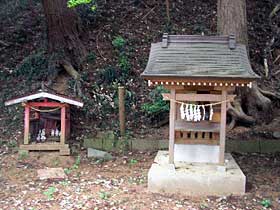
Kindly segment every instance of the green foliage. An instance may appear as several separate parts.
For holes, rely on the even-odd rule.
[[[120,75],[118,82],[122,83],[122,84],[126,83],[126,81],[129,75],[129,71],[131,67],[131,65],[129,61],[128,57],[125,51],[125,48],[126,42],[124,38],[120,36],[117,36],[113,39],[112,44],[117,50],[118,54],[118,66],[120,69],[121,70]]]
[[[272,207],[271,206],[271,201],[268,199],[264,199],[261,201],[261,205],[266,208]]]
[[[44,55],[44,52],[38,52],[40,53],[33,54],[25,58],[20,66],[16,68],[15,72],[15,76],[19,77],[21,76],[30,81],[33,80],[44,80],[48,75],[48,62]]]
[[[139,162],[135,159],[131,159],[130,162],[130,164],[134,165],[135,164]]]
[[[100,76],[102,79],[102,83],[105,82],[108,84],[110,84],[115,81],[116,81],[118,77],[116,69],[112,66],[109,66],[105,67],[102,71],[101,69]]]
[[[123,56],[122,54],[119,58],[119,66],[123,72],[123,73],[127,74],[130,68],[130,61],[129,63],[128,58],[127,56],[123,54]]]
[[[141,106],[141,109],[145,112],[150,115],[154,115],[169,111],[169,104],[165,101],[163,99],[161,94],[164,93],[168,92],[166,89],[161,86],[157,86],[154,90],[153,89],[149,95],[152,101],[151,103],[146,103]]]
[[[29,155],[27,151],[19,151],[18,158],[19,160],[23,160],[27,158],[28,158]]]
[[[92,0],[68,0],[67,5],[70,9],[71,8],[84,4],[88,4],[92,2]]]
[[[68,175],[74,170],[78,169],[80,164],[81,160],[80,156],[77,156],[75,162],[71,168],[66,168],[65,167],[64,172]]]
[[[95,1],[91,0],[68,0],[67,5],[70,8],[74,8],[78,6],[86,4],[85,5],[91,4],[90,5],[91,11],[95,11],[97,7],[95,3]]]
[[[88,63],[94,63],[96,59],[96,55],[94,53],[90,52],[87,56],[87,58],[86,58]]]
[[[53,195],[56,190],[57,189],[53,186],[49,187],[44,193],[43,191],[44,196],[45,194],[49,200],[53,199]]]
[[[100,192],[99,193],[99,197],[104,200],[108,200],[108,199],[110,196],[111,195],[107,192],[102,191]]]
[[[80,156],[77,156],[74,164],[72,167],[72,169],[78,169],[80,164],[81,160]]]
[[[69,175],[72,171],[72,169],[70,168],[65,168],[64,170],[65,174]]]
[[[65,180],[61,181],[58,183],[64,186],[68,186],[70,183],[70,181],[66,181]]]
[[[120,36],[116,36],[113,40],[112,43],[112,45],[116,48],[120,50],[125,46],[126,42],[124,38]]]
[[[7,143],[8,148],[15,148],[17,146],[17,142],[14,140],[12,140]]]

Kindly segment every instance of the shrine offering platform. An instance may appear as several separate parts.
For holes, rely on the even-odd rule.
[[[148,190],[155,193],[178,194],[193,196],[202,196],[215,195],[219,196],[236,195],[241,195],[245,193],[245,188],[246,178],[245,176],[231,155],[227,153],[225,155],[225,170],[223,170],[223,166],[218,166],[214,164],[206,163],[188,163],[175,161],[175,164],[169,164],[168,159],[169,161],[168,151],[159,151],[148,173]]]

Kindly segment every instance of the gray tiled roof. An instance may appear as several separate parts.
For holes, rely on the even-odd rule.
[[[253,71],[250,64],[245,46],[240,44],[236,44],[234,37],[230,36],[229,37],[223,36],[201,36],[179,35],[167,35],[165,34],[162,42],[152,44],[148,63],[145,70],[142,75],[144,78],[153,77],[179,77],[188,78],[186,77],[194,78],[198,77],[225,78],[230,78],[253,79],[258,77]]]

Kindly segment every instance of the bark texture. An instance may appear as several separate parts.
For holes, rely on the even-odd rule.
[[[85,48],[80,38],[81,29],[80,24],[79,18],[75,10],[67,7],[67,0],[42,0],[43,4],[44,12],[46,18],[47,26],[48,48],[48,53],[51,55],[55,53],[62,58],[70,61],[75,66],[79,67],[86,54]]]
[[[217,26],[218,34],[227,35],[234,34],[236,37],[237,42],[244,44],[248,46],[247,24],[246,2],[246,0],[218,0],[217,17]]]
[[[271,108],[271,101],[266,97],[262,94],[257,86],[257,84],[253,84],[253,86],[251,89],[247,88],[237,88],[237,95],[236,100],[232,104],[229,109],[229,113],[232,117],[232,121],[229,127],[233,128],[236,121],[242,121],[251,124],[257,122],[267,122],[271,121],[272,117]],[[247,18],[246,7],[246,0],[218,0],[217,11],[218,18],[218,22],[217,26],[218,34],[223,35],[227,35],[234,34],[236,37],[237,43],[241,43],[246,45],[248,50]]]

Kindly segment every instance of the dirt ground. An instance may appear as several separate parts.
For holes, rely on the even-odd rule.
[[[243,196],[213,197],[200,197],[200,198],[181,196],[170,196],[151,193],[147,191],[147,174],[155,156],[155,152],[115,154],[113,160],[103,162],[99,160],[87,159],[85,151],[81,152],[80,162],[76,157],[70,156],[66,157],[60,156],[56,153],[39,153],[19,154],[15,151],[4,147],[0,150],[1,171],[0,172],[0,209],[65,209],[140,209],[237,209],[264,209],[262,202],[269,202],[272,204],[266,209],[280,209],[280,154],[272,155],[250,154],[234,154],[234,156],[247,177],[247,193]],[[40,180],[37,176],[37,169],[47,168],[45,167],[62,167],[67,174],[68,179],[62,180]]]

